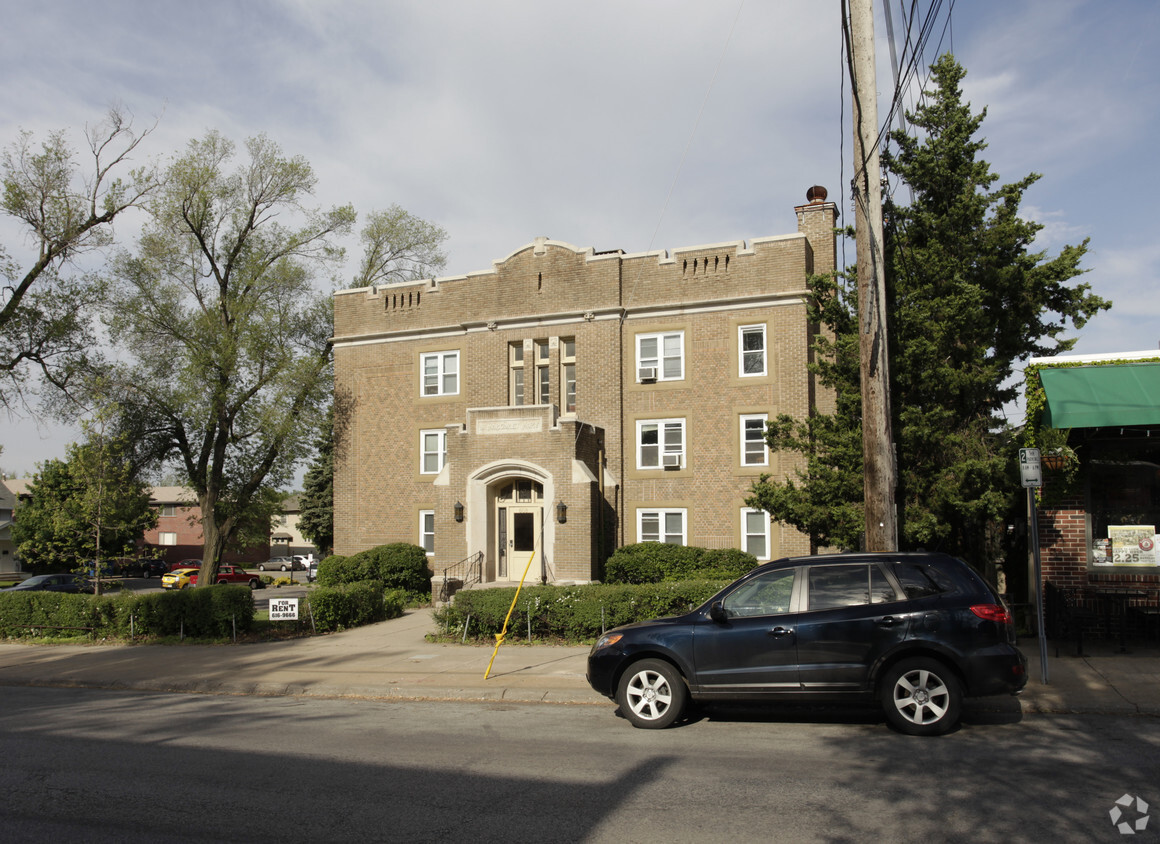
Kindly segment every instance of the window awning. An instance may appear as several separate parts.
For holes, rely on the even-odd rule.
[[[1160,361],[1126,362],[1094,366],[1048,367],[1039,368],[1039,376],[1046,395],[1046,408],[1042,417],[1043,424],[1056,428],[1085,428],[1130,425],[1160,425]]]

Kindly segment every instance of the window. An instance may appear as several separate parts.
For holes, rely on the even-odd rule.
[[[651,510],[638,510],[638,542],[662,542],[667,544],[686,545],[686,511],[682,509],[655,509]]]
[[[523,344],[521,340],[520,342],[509,345],[509,403],[514,406],[522,406],[524,402],[524,363]]]
[[[741,451],[741,466],[763,466],[768,465],[769,461],[768,449],[765,441],[765,431],[767,419],[767,414],[745,414],[740,417]]]
[[[161,504],[159,516],[164,517],[172,517],[176,515],[176,504]]]
[[[433,555],[434,551],[434,510],[419,510],[419,545],[425,549],[428,556]]]
[[[898,599],[885,575],[877,565],[850,564],[846,565],[820,566],[811,568],[809,574],[809,607],[810,611],[834,608],[891,602]]]
[[[669,419],[667,420],[641,420],[637,422],[637,469],[681,468],[684,466],[685,448],[684,419]]]
[[[547,341],[537,341],[534,346],[536,381],[536,403],[540,405],[550,404],[549,352],[549,345]]]
[[[766,328],[765,324],[740,326],[739,331],[740,377],[763,376],[767,374],[766,361]]]
[[[438,474],[442,469],[446,461],[446,429],[432,429],[420,431],[421,447],[421,474]]]
[[[752,578],[724,598],[721,605],[728,617],[751,617],[787,613],[790,609],[796,572],[793,568],[777,570]]]
[[[576,407],[575,338],[569,338],[560,340],[560,388],[561,392],[560,403],[564,413],[575,413]]]
[[[741,511],[742,541],[743,550],[751,554],[759,560],[770,560],[770,516],[764,511],[744,507]]]
[[[176,546],[177,542],[177,536],[176,532],[171,532],[164,531],[159,532],[158,541],[158,546]]]
[[[638,382],[648,380],[664,381],[671,380],[683,380],[683,331],[659,334],[637,334],[637,350]]]
[[[448,395],[457,395],[459,391],[458,373],[459,367],[459,351],[449,351],[447,352],[429,353],[421,355],[421,366],[423,375],[422,392],[423,396]]]

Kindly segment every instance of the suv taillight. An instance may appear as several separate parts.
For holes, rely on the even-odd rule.
[[[971,612],[981,619],[992,621],[1003,624],[1013,624],[1013,617],[1003,606],[992,604],[970,606]]]

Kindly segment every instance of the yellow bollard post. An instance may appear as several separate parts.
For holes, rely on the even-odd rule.
[[[496,645],[484,676],[484,680],[488,679],[494,660],[500,646],[505,638],[509,620],[516,604],[525,579],[535,555],[534,550],[530,557],[515,594],[510,608],[505,620],[501,633],[496,634]]]

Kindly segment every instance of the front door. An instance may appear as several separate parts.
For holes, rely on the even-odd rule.
[[[536,555],[539,537],[539,527],[541,508],[508,508],[509,527],[508,532],[508,542],[509,580],[518,580],[522,578]]]
[[[527,571],[530,575],[539,573],[538,562],[542,529],[543,496],[542,485],[529,480],[519,480],[506,484],[498,491],[496,503],[497,580],[520,580]],[[534,571],[528,569],[530,562]]]

